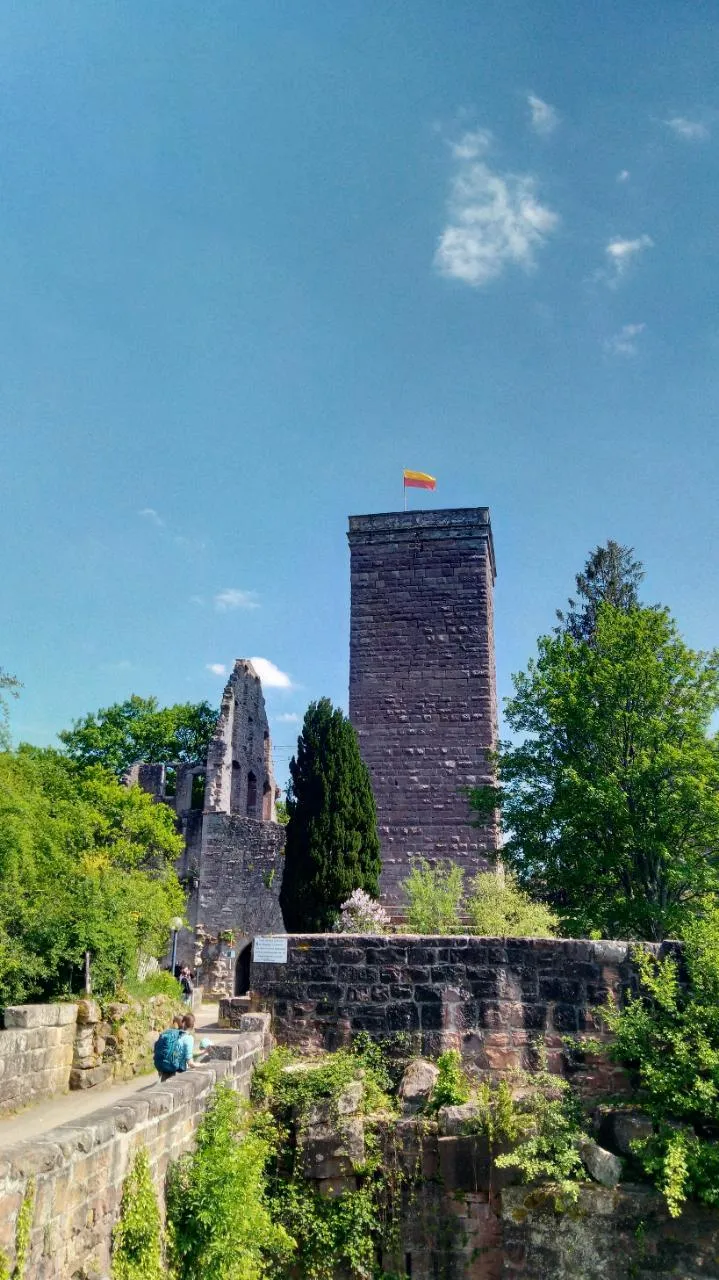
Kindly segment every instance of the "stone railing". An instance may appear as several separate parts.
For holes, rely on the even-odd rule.
[[[253,1024],[262,1030],[241,1033],[211,1050],[216,1060],[163,1083],[151,1084],[114,1105],[99,1109],[86,1118],[54,1128],[40,1137],[3,1150],[0,1162],[0,1246],[12,1259],[18,1211],[32,1179],[36,1180],[29,1247],[24,1278],[34,1280],[109,1280],[111,1234],[118,1217],[123,1183],[137,1149],[145,1146],[159,1194],[169,1162],[190,1148],[216,1082],[224,1078],[247,1097],[254,1065],[263,1058],[268,1042],[264,1023],[255,1016]]]

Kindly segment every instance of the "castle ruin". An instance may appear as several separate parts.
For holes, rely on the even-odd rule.
[[[202,976],[213,989],[241,994],[249,983],[250,943],[256,934],[285,932],[278,899],[283,875],[284,828],[276,822],[277,789],[273,772],[270,736],[260,678],[249,660],[237,659],[224,691],[218,721],[205,762],[170,765],[137,763],[125,777],[128,784],[136,783],[175,811],[186,846],[177,871],[188,895],[187,916],[190,927],[179,935],[177,957],[181,963],[213,969]],[[202,956],[195,940],[204,934],[213,945]]]

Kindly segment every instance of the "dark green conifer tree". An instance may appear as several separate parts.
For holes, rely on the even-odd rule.
[[[358,887],[377,898],[379,890],[380,854],[375,805],[368,770],[362,761],[355,731],[341,710],[333,708],[327,697],[308,706],[296,754],[290,762],[291,781],[287,799],[288,822],[284,877],[280,902],[288,931],[322,931],[332,927],[342,903]]]

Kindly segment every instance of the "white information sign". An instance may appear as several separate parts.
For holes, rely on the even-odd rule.
[[[283,936],[273,936],[261,937],[254,938],[253,955],[254,963],[287,963],[287,938]]]

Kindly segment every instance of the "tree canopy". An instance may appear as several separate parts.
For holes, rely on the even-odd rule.
[[[133,695],[125,701],[89,714],[58,735],[70,757],[82,765],[102,764],[120,776],[134,763],[141,760],[150,763],[199,762],[206,758],[208,746],[217,724],[218,713],[208,702],[176,704],[168,707],[160,707],[156,698]]]
[[[297,932],[330,928],[338,917],[342,904],[357,887],[377,898],[381,864],[375,805],[368,771],[361,758],[355,731],[346,716],[325,698],[308,706],[296,753],[290,763],[291,781],[287,798],[288,822],[281,904],[286,927]]]
[[[644,570],[641,562],[634,559],[634,549],[620,544],[610,538],[605,546],[597,546],[587,559],[583,570],[575,579],[578,599],[569,598],[567,611],[557,610],[558,627],[557,633],[567,633],[577,640],[592,640],[596,627],[597,615],[600,604],[606,603],[624,611],[639,605],[639,587],[644,577]]]
[[[172,812],[138,788],[125,788],[103,768],[78,766],[56,751],[23,746],[16,752],[0,752],[0,1004],[55,997],[81,989],[85,950],[91,951],[93,986],[98,992],[111,992],[122,978],[135,975],[139,951],[161,956],[167,944],[170,920],[184,911],[184,898],[172,865],[183,845],[175,830]]]
[[[499,804],[507,837],[502,856],[525,887],[554,905],[569,933],[653,939],[676,935],[689,915],[701,909],[705,896],[719,890],[719,747],[710,734],[711,718],[719,706],[719,653],[694,653],[682,640],[668,611],[656,608],[619,608],[603,602],[597,609],[592,644],[567,632],[540,639],[538,657],[514,679],[515,693],[506,703],[506,720],[519,740],[501,745],[497,758],[500,787],[475,789],[471,799],[481,815]]]
[[[0,750],[9,749],[10,743],[7,699],[3,692],[0,692]],[[17,697],[21,686],[20,681],[0,667],[0,691],[8,691],[12,697]]]

